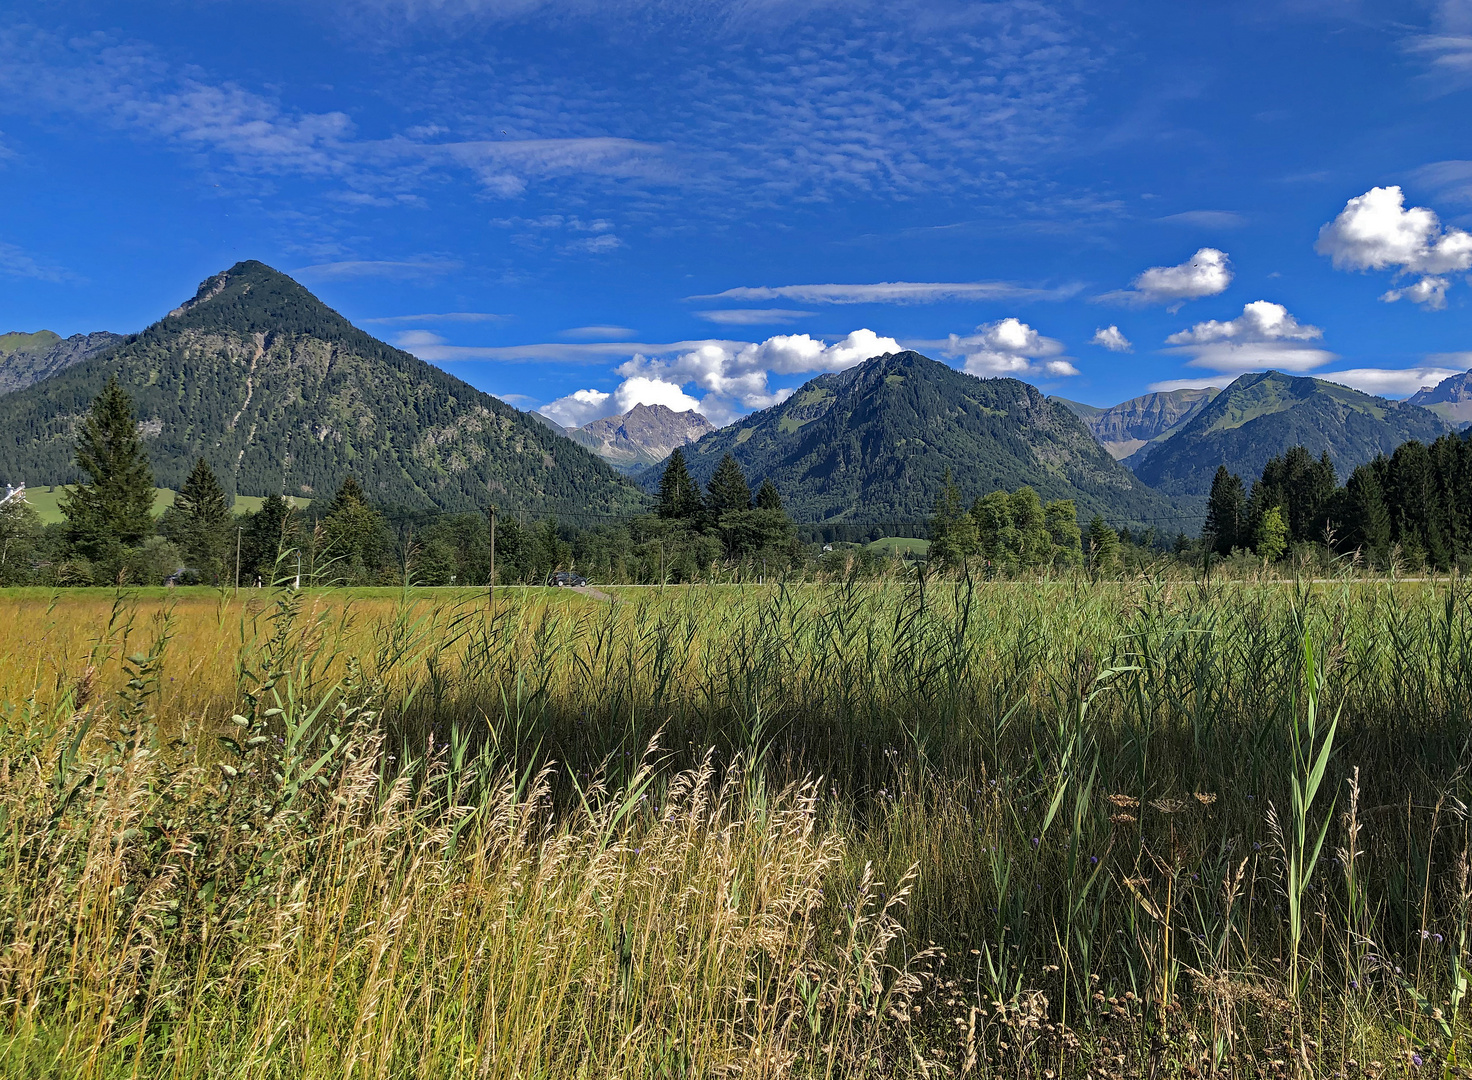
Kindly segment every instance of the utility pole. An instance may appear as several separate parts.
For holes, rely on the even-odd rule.
[[[235,572],[234,588],[235,596],[238,597],[241,560],[241,540],[243,532],[243,527],[238,525],[237,532],[237,556]]]
[[[496,518],[497,508],[496,504],[489,504],[487,511],[489,522],[490,566],[488,598],[489,607],[494,611],[495,585],[496,578],[495,559],[496,533]]]

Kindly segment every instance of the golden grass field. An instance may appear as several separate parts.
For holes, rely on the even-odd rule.
[[[865,1076],[1129,1077],[1466,1075],[1472,600],[1464,583],[1089,581],[880,581],[755,588],[499,589],[494,609],[482,590],[11,592],[0,594],[1,1075],[78,1077]]]

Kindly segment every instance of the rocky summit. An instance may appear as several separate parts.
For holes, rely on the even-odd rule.
[[[570,438],[588,448],[621,472],[633,473],[664,460],[678,447],[688,445],[714,429],[703,415],[695,411],[677,412],[663,405],[635,405],[626,413],[597,420],[566,433]]]

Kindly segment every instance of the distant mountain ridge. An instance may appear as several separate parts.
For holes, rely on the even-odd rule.
[[[125,336],[104,331],[72,335],[66,339],[48,329],[33,333],[15,332],[0,334],[0,395],[22,389],[95,355],[123,340]]]
[[[1454,426],[1465,427],[1472,424],[1472,370],[1458,375],[1451,376],[1432,387],[1424,387],[1407,399],[1408,403],[1420,406],[1432,412]]]
[[[929,518],[948,469],[967,500],[996,490],[1032,486],[1044,500],[1073,498],[1085,519],[1096,512],[1117,523],[1166,522],[1176,513],[1170,501],[1147,488],[1100,447],[1083,423],[1063,404],[1045,399],[1036,388],[1011,378],[981,379],[910,351],[873,358],[839,373],[823,375],[803,385],[787,401],[706,435],[684,451],[692,474],[703,484],[726,452],[734,454],[753,486],[768,478],[776,485],[788,510],[801,522],[915,522]],[[651,469],[640,477],[648,490],[658,485],[659,469]]]
[[[1222,464],[1245,478],[1257,477],[1268,460],[1302,444],[1315,458],[1327,451],[1341,480],[1356,466],[1413,439],[1428,442],[1451,429],[1444,420],[1417,405],[1371,396],[1331,382],[1272,371],[1240,376],[1135,466],[1136,475],[1146,483],[1170,495],[1205,495],[1217,468]]]
[[[1198,389],[1184,389],[1149,393],[1107,408],[1091,406],[1061,398],[1056,398],[1079,416],[1104,448],[1117,460],[1129,459],[1152,443],[1167,437],[1191,418],[1221,391],[1217,386]]]
[[[111,374],[131,394],[158,485],[177,489],[199,455],[209,460],[229,494],[329,497],[349,473],[358,477],[370,498],[383,505],[412,508],[479,509],[491,501],[535,511],[625,513],[646,505],[645,497],[590,452],[488,394],[356,328],[291,278],[255,261],[244,261],[205,281],[194,296],[161,320],[110,349],[0,399],[0,479],[34,484],[63,484],[77,479],[73,459],[74,429]]]
[[[619,471],[631,474],[665,460],[676,448],[690,444],[715,428],[703,415],[695,411],[676,412],[663,405],[635,405],[626,413],[597,420],[578,428],[565,431],[568,437],[591,450]]]

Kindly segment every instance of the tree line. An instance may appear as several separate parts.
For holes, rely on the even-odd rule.
[[[1472,568],[1472,443],[1467,436],[1447,434],[1428,444],[1413,440],[1354,469],[1341,487],[1327,453],[1317,460],[1301,445],[1268,462],[1250,490],[1224,465],[1218,468],[1211,488],[1201,545],[1220,557],[1249,554],[1271,562],[1305,545],[1318,545],[1342,555],[1356,555],[1371,568],[1388,569],[1394,564],[1413,569],[1430,568],[1443,571]]]
[[[0,506],[0,584],[199,583],[217,585],[265,586],[284,578],[305,583],[483,585],[491,580],[493,561],[488,516],[472,512],[431,516],[391,515],[372,505],[358,480],[350,475],[331,499],[305,508],[279,495],[269,496],[255,513],[233,514],[226,493],[206,459],[197,460],[169,509],[154,517],[154,479],[130,399],[114,378],[95,399],[76,436],[76,464],[86,478],[62,496],[63,524],[43,527],[33,508],[20,499]],[[528,523],[514,513],[497,516],[493,570],[498,584],[541,583],[557,570],[574,570],[602,583],[647,583],[780,576],[821,556],[813,545],[802,545],[775,487],[767,481],[753,494],[736,460],[727,455],[703,492],[691,478],[683,454],[677,450],[666,465],[656,510],[613,524],[577,530],[548,517]],[[860,551],[860,563],[874,563]]]

